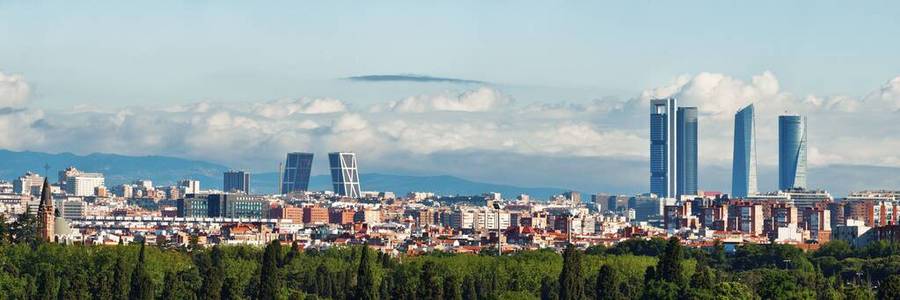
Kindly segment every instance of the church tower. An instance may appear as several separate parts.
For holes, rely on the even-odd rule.
[[[55,211],[53,205],[52,192],[51,187],[46,177],[41,192],[41,197],[38,209],[38,216],[39,220],[38,227],[38,234],[40,239],[47,242],[53,242],[55,235],[54,229],[55,221]]]

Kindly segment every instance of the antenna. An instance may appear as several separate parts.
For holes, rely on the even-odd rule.
[[[48,163],[45,163],[44,168],[45,171],[44,176],[45,178],[48,177],[49,170],[50,166]]]

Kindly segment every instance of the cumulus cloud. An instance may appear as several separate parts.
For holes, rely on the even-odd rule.
[[[330,98],[320,99],[312,99],[300,98],[302,99],[284,100],[279,100],[256,104],[252,107],[254,112],[262,116],[270,118],[277,118],[289,116],[295,114],[315,114],[336,113],[343,112],[347,110],[345,103],[339,100]]]
[[[29,85],[21,75],[10,75],[0,72],[0,108],[7,107],[20,107],[26,102],[31,90]]]
[[[420,113],[434,111],[480,112],[493,110],[507,105],[513,102],[512,98],[495,89],[487,87],[482,87],[477,89],[467,91],[460,93],[446,93],[435,95],[424,95],[408,97],[402,100],[389,102],[381,105],[374,106],[371,110],[377,112],[382,111],[401,112]]]
[[[639,165],[639,169],[615,170],[641,180],[633,186],[645,186],[648,149],[648,101],[653,98],[676,96],[682,106],[699,106],[701,113],[701,167],[725,169],[730,168],[733,114],[744,105],[754,103],[757,107],[757,148],[761,166],[770,168],[777,164],[777,116],[787,111],[809,115],[810,167],[842,163],[900,166],[900,127],[894,126],[900,104],[900,77],[888,81],[877,89],[860,97],[841,95],[812,95],[798,96],[783,90],[775,74],[765,72],[747,79],[714,73],[679,76],[667,84],[648,89],[627,100],[603,99],[574,103],[542,102],[517,105],[511,96],[490,87],[415,96],[365,107],[330,98],[291,98],[244,105],[203,101],[168,107],[83,108],[78,110],[46,111],[28,107],[22,99],[14,101],[18,106],[0,108],[0,148],[56,152],[67,151],[78,153],[107,152],[131,155],[165,155],[212,161],[232,166],[266,171],[273,170],[286,151],[306,151],[324,153],[334,151],[357,151],[362,165],[403,166],[406,158],[416,158],[416,171],[442,173],[449,168],[472,169],[462,158],[478,156],[500,158],[509,156],[557,161],[563,158],[584,161],[629,161],[621,168]],[[521,161],[484,160],[476,163],[485,168],[500,168],[499,164],[528,164]],[[570,173],[561,168],[536,171],[550,176]],[[29,86],[20,76],[15,85]]]

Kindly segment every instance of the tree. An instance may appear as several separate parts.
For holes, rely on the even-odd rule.
[[[681,262],[683,249],[678,238],[673,236],[669,240],[664,252],[661,256],[657,265],[657,273],[659,279],[678,284],[682,283],[682,269]]]
[[[279,260],[280,244],[278,240],[273,240],[265,249],[261,264],[261,268],[259,280],[259,287],[257,297],[259,299],[265,300],[276,299],[281,289],[281,284],[278,267]]]
[[[727,265],[727,258],[724,246],[721,240],[716,239],[710,254],[710,263],[713,267],[717,268],[721,268]]]
[[[459,278],[455,275],[451,273],[445,276],[443,285],[444,291],[443,295],[445,300],[462,300],[463,298]]]
[[[382,281],[380,286],[379,295],[381,300],[388,300],[392,299],[393,290],[393,286],[392,277],[390,276],[383,276]]]
[[[113,293],[113,299],[120,300],[124,300],[128,299],[129,294],[128,290],[130,283],[128,280],[129,277],[127,267],[123,257],[119,256],[117,259],[114,269],[113,278],[113,287],[112,285]]]
[[[478,295],[477,290],[475,279],[471,275],[467,275],[463,281],[463,298],[468,300],[473,299],[478,299]]]
[[[223,254],[220,246],[216,245],[212,250],[211,254],[207,255],[204,251],[198,251],[194,252],[194,262],[202,277],[202,285],[199,291],[198,295],[201,299],[216,300],[222,298],[222,292],[225,280],[224,275],[225,271],[223,263]]]
[[[138,261],[132,274],[131,281],[131,287],[129,293],[129,299],[136,300],[154,300],[154,291],[151,279],[145,268],[145,242],[143,239],[141,242]]]
[[[878,299],[900,299],[900,275],[892,275],[882,282],[882,283],[878,290]]]
[[[713,295],[715,295],[716,299],[723,300],[730,300],[753,299],[760,299],[750,288],[745,285],[741,283],[735,282],[722,282],[715,285],[713,289]]]
[[[608,265],[602,265],[598,274],[595,289],[597,299],[610,300],[626,299],[627,297],[623,295],[620,288],[621,282],[619,275],[613,268]]]
[[[540,300],[558,300],[559,296],[558,292],[559,290],[557,281],[550,277],[544,277],[541,282],[541,295]]]
[[[376,281],[373,268],[370,261],[370,251],[367,245],[364,245],[361,249],[358,271],[357,272],[357,283],[355,299],[372,300],[378,298],[378,291],[376,288]]]
[[[585,298],[584,283],[582,271],[581,252],[576,249],[574,245],[569,243],[564,251],[563,258],[563,268],[559,278],[559,299],[564,300],[579,300]]]
[[[443,298],[443,289],[438,277],[437,265],[432,261],[428,260],[423,264],[418,294],[419,298],[429,300],[434,299],[438,300]]]
[[[32,244],[38,242],[38,238],[37,225],[38,221],[36,216],[31,213],[30,208],[26,208],[26,211],[22,214],[18,216],[17,220],[13,224],[10,229],[11,240],[15,243],[27,243]]]

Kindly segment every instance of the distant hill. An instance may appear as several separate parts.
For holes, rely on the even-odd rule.
[[[409,192],[432,192],[438,195],[475,195],[487,192],[498,192],[506,196],[512,196],[522,194],[527,194],[538,199],[547,199],[552,196],[564,193],[567,189],[540,187],[520,187],[516,186],[472,181],[448,175],[432,176],[413,176],[372,173],[361,173],[360,178],[362,190],[367,191],[390,191],[402,196]],[[251,176],[251,185],[254,190],[261,192],[273,192],[277,184],[277,173],[261,173]],[[329,175],[317,175],[310,178],[310,189],[315,191],[322,190],[332,190],[331,179]]]
[[[217,183],[220,187],[222,174],[228,167],[208,162],[161,156],[127,156],[112,154],[97,153],[86,155],[77,155],[70,153],[53,154],[27,151],[19,152],[4,150],[0,150],[0,179],[13,180],[27,171],[33,171],[41,174],[45,173],[44,166],[49,165],[49,176],[51,181],[57,180],[57,172],[69,166],[74,166],[80,170],[88,172],[99,172],[104,173],[108,187],[132,181],[136,179],[152,179],[156,185],[164,185],[174,184],[178,179],[192,178],[200,180],[203,185],[208,186],[212,183]]]
[[[108,187],[129,182],[138,179],[152,179],[155,185],[171,185],[182,179],[190,178],[200,180],[203,188],[221,188],[223,172],[229,169],[225,166],[208,162],[161,156],[129,156],[98,153],[86,155],[77,155],[70,153],[53,154],[27,151],[21,152],[0,150],[0,179],[12,180],[28,171],[32,171],[43,174],[45,165],[49,165],[49,176],[54,182],[57,178],[57,172],[69,166],[73,166],[83,171],[104,173]],[[533,188],[471,181],[452,176],[410,176],[373,173],[365,173],[360,175],[363,190],[390,191],[400,195],[413,191],[427,191],[442,195],[470,195],[488,192],[497,192],[508,195],[528,194],[541,200],[566,191],[559,188]],[[251,175],[251,191],[259,193],[270,193],[276,191],[278,180],[277,172],[257,173]],[[316,175],[311,178],[310,189],[315,190],[332,190],[331,181],[329,175]]]

